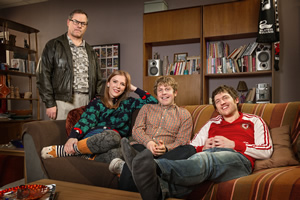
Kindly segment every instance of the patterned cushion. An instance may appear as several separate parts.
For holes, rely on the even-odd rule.
[[[86,106],[83,106],[79,108],[76,108],[70,111],[68,114],[66,121],[66,133],[68,137],[70,133],[75,124],[79,121],[80,117],[85,110],[86,108]]]

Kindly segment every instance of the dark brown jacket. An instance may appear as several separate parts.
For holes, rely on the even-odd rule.
[[[67,36],[66,33],[56,38],[51,40],[46,44],[41,57],[38,65],[36,74],[37,78],[37,86],[42,100],[45,104],[47,109],[51,107],[56,106],[56,100],[59,100],[68,102],[72,102],[73,94],[73,66],[72,55]],[[91,100],[96,95],[100,94],[101,86],[101,76],[99,64],[96,54],[92,48],[89,44],[85,43],[85,45],[89,61],[89,96]]]

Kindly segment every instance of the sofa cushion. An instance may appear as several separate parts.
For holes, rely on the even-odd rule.
[[[271,158],[263,160],[256,160],[255,162],[255,166],[254,171],[260,170],[262,169],[279,167],[299,164],[300,163],[296,160],[291,148],[290,136],[289,125],[278,127],[270,130],[273,143],[273,146],[274,150],[272,155]]]
[[[71,110],[68,114],[66,121],[66,133],[68,137],[70,133],[75,124],[78,122],[81,116],[85,110],[86,108],[86,106],[81,106],[83,107],[72,109],[74,110]]]
[[[43,159],[42,162],[44,166],[48,177],[51,179],[77,183],[102,187],[107,187],[117,189],[118,185],[118,177],[110,172],[108,166],[110,164],[93,161],[87,159],[73,156],[75,157],[61,157],[57,158]]]
[[[207,193],[203,196],[199,196],[199,190],[203,189],[200,184],[186,199],[191,200],[198,199],[207,200],[216,199],[223,200],[234,199],[238,200],[243,199],[274,200],[281,200],[285,199],[294,200],[299,199],[300,191],[300,182],[299,178],[300,170],[300,166],[288,166],[286,167],[274,168],[257,171],[250,175],[243,177],[231,180],[224,182],[212,184]]]

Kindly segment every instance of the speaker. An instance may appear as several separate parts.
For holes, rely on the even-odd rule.
[[[267,70],[271,70],[271,45],[269,44],[262,44],[260,43],[257,48],[256,51],[256,70],[258,71]]]
[[[159,59],[152,59],[148,60],[148,76],[161,76],[162,74],[162,67],[161,60]]]

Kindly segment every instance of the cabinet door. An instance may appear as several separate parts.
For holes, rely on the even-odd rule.
[[[193,8],[167,11],[163,12],[144,14],[144,43],[148,43],[168,41],[189,39],[200,38],[201,34],[201,7],[196,7],[198,8]]]
[[[203,11],[203,31],[204,37],[225,36],[237,34],[244,34],[253,33],[258,31],[258,20],[259,16],[260,0],[244,0],[230,3],[220,4],[216,5],[204,6]]]

